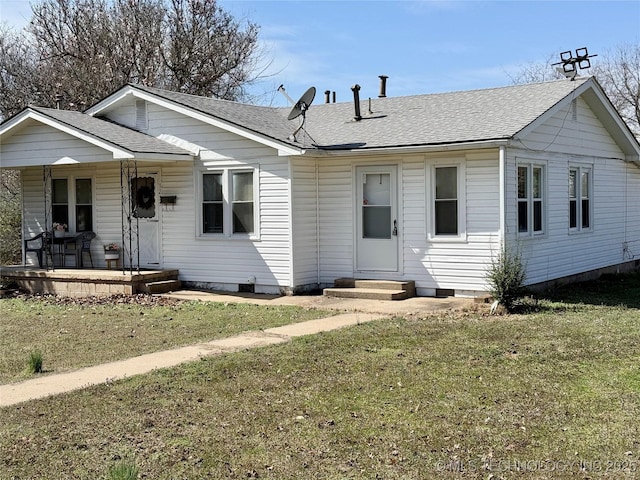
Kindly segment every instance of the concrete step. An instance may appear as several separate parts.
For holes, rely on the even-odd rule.
[[[401,290],[405,290],[407,294],[407,298],[416,296],[415,287],[415,282],[413,281],[372,280],[364,280],[349,278],[341,278],[334,281],[334,288],[350,288],[371,289],[394,290],[394,291]]]
[[[354,298],[380,300],[402,300],[408,298],[407,291],[403,290],[396,290],[373,288],[363,288],[355,287],[351,288],[326,288],[322,291],[325,296],[329,296],[343,298]]]
[[[166,293],[182,289],[181,288],[181,280],[163,280],[161,281],[157,281],[146,283],[145,286],[147,290],[147,293],[154,294]]]

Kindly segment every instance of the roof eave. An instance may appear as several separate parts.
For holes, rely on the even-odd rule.
[[[317,148],[304,152],[310,156],[315,156],[319,154],[325,156],[367,155],[374,153],[426,153],[440,151],[456,151],[476,149],[482,149],[497,148],[503,146],[507,146],[511,143],[511,139],[507,138],[499,138],[495,139],[478,140],[459,142],[450,142],[429,144],[413,145],[384,146],[378,147],[346,149],[335,150],[324,148]]]

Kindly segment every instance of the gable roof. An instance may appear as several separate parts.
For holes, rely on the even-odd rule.
[[[292,134],[300,124],[300,120],[287,121],[290,107],[273,107],[257,106],[163,90],[139,85],[128,85],[88,110],[88,114],[98,114],[128,93],[153,101],[161,101],[170,108],[180,108],[183,113],[199,116],[233,132],[277,148],[285,147],[284,154],[299,154],[305,151],[365,151],[375,149],[414,148],[436,148],[445,146],[488,145],[506,144],[536,127],[557,110],[581,95],[602,121],[605,127],[630,159],[638,161],[640,146],[611,104],[594,77],[580,77],[572,81],[564,80],[467,91],[399,97],[378,98],[361,101],[362,120],[354,120],[354,103],[314,104],[308,109],[303,130],[293,139]]]
[[[321,148],[339,148],[343,145],[356,144],[363,148],[377,148],[428,145],[437,145],[509,140],[585,83],[586,78],[574,82],[562,81],[457,92],[399,97],[376,98],[371,100],[371,113],[368,113],[369,101],[361,102],[362,121],[355,121],[353,103],[326,104],[310,108],[307,115],[306,129]]]
[[[105,120],[92,117],[81,112],[37,107],[29,107],[0,126],[0,135],[6,133],[31,119],[47,125],[111,152],[114,159],[127,158],[134,158],[143,159],[149,156],[155,160],[168,159],[172,160],[192,158],[190,152],[146,134],[127,128]]]

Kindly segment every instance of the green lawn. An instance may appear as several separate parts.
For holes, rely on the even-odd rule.
[[[640,281],[634,276],[582,287],[587,303],[577,303],[577,292],[566,303],[559,300],[567,291],[531,307],[532,313],[494,317],[474,313],[379,321],[346,329],[297,339],[287,344],[209,358],[183,366],[77,392],[0,410],[0,478],[57,478],[104,478],[108,469],[123,459],[138,466],[141,478],[383,479],[479,478],[486,479],[639,478],[640,464],[640,314],[634,302],[640,297]]]

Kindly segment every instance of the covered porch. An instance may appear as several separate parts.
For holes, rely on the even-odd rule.
[[[31,293],[50,294],[73,297],[98,296],[106,296],[119,294],[128,295],[140,293],[164,293],[180,289],[179,270],[145,270],[133,271],[94,269],[76,269],[72,268],[51,270],[42,269],[34,266],[2,266],[0,274],[5,278],[15,283],[22,289]]]

